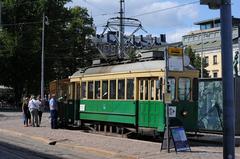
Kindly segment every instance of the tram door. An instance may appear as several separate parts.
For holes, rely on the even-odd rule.
[[[156,83],[159,81],[157,77],[155,78],[140,78],[138,82],[139,85],[138,86],[139,93],[138,97],[139,103],[139,126],[142,127],[149,127],[153,128],[157,127],[157,124],[159,124],[159,99],[158,101],[159,94],[156,88]]]

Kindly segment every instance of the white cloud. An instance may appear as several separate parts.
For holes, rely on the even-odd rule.
[[[183,28],[177,29],[173,31],[169,32],[168,31],[166,36],[167,42],[177,42],[182,41],[182,36],[185,35],[191,31],[196,30],[198,29],[195,27],[186,27],[188,28]]]
[[[191,5],[192,6],[186,6],[178,8],[162,11],[147,15],[143,15],[138,18],[141,19],[144,25],[154,27],[166,27],[179,26],[183,26],[187,19],[192,19],[196,17],[197,15],[197,9]],[[163,10],[167,8],[170,8],[178,6],[179,4],[174,2],[168,1],[164,1],[166,2],[155,2],[142,7],[137,10],[135,10],[135,14],[147,13],[150,12],[158,10]]]
[[[141,21],[143,26],[150,34],[154,34],[158,35],[161,33],[166,33],[169,39],[179,39],[177,38],[173,38],[181,34],[181,33],[177,31],[186,30],[180,28],[185,28],[191,24],[194,19],[198,16],[199,11],[197,6],[198,4],[194,5],[188,5],[174,9],[171,9],[154,13],[148,15],[144,15],[137,17]],[[99,28],[99,26],[106,24],[107,19],[111,17],[118,16],[118,14],[113,14],[119,12],[119,0],[73,0],[72,5],[78,5],[83,6],[88,8],[90,14],[92,13],[94,19],[94,23],[96,24],[98,28],[98,32],[101,32],[102,28]],[[171,0],[160,1],[158,0],[125,0],[126,12],[126,17],[159,10],[162,10],[168,8],[174,7],[188,2],[186,1],[179,3],[175,1]],[[103,16],[104,13],[112,13],[111,15]],[[173,30],[172,32],[169,30]]]

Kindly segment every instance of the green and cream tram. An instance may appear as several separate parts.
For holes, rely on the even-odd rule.
[[[74,107],[74,112],[75,120],[79,120],[82,123],[99,123],[117,125],[136,128],[137,130],[140,128],[151,128],[163,133],[165,125],[165,105],[163,101],[164,94],[165,74],[165,60],[152,60],[148,61],[121,64],[91,67],[84,70],[80,70],[72,75],[70,78],[70,98]],[[168,80],[172,102],[169,107],[174,108],[173,117],[178,119],[183,125],[186,130],[191,131],[195,131],[197,127],[197,93],[197,81],[199,73],[196,69],[184,67],[184,71],[168,71]]]

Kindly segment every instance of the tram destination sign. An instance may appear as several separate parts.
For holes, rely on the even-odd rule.
[[[169,47],[168,50],[168,56],[169,70],[172,71],[183,71],[183,50],[184,49],[180,48]]]

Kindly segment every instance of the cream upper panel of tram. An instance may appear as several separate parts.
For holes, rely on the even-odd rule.
[[[131,72],[135,72],[144,71],[142,72],[149,71],[164,71],[165,69],[165,61],[163,60],[156,60],[154,61],[146,61],[142,62],[130,63],[114,65],[104,66],[88,68],[87,68],[84,73],[81,69],[73,74],[70,78],[74,78],[79,77],[90,75],[99,74],[109,74],[116,73]],[[186,67],[185,70],[190,70],[193,68],[190,68]]]

